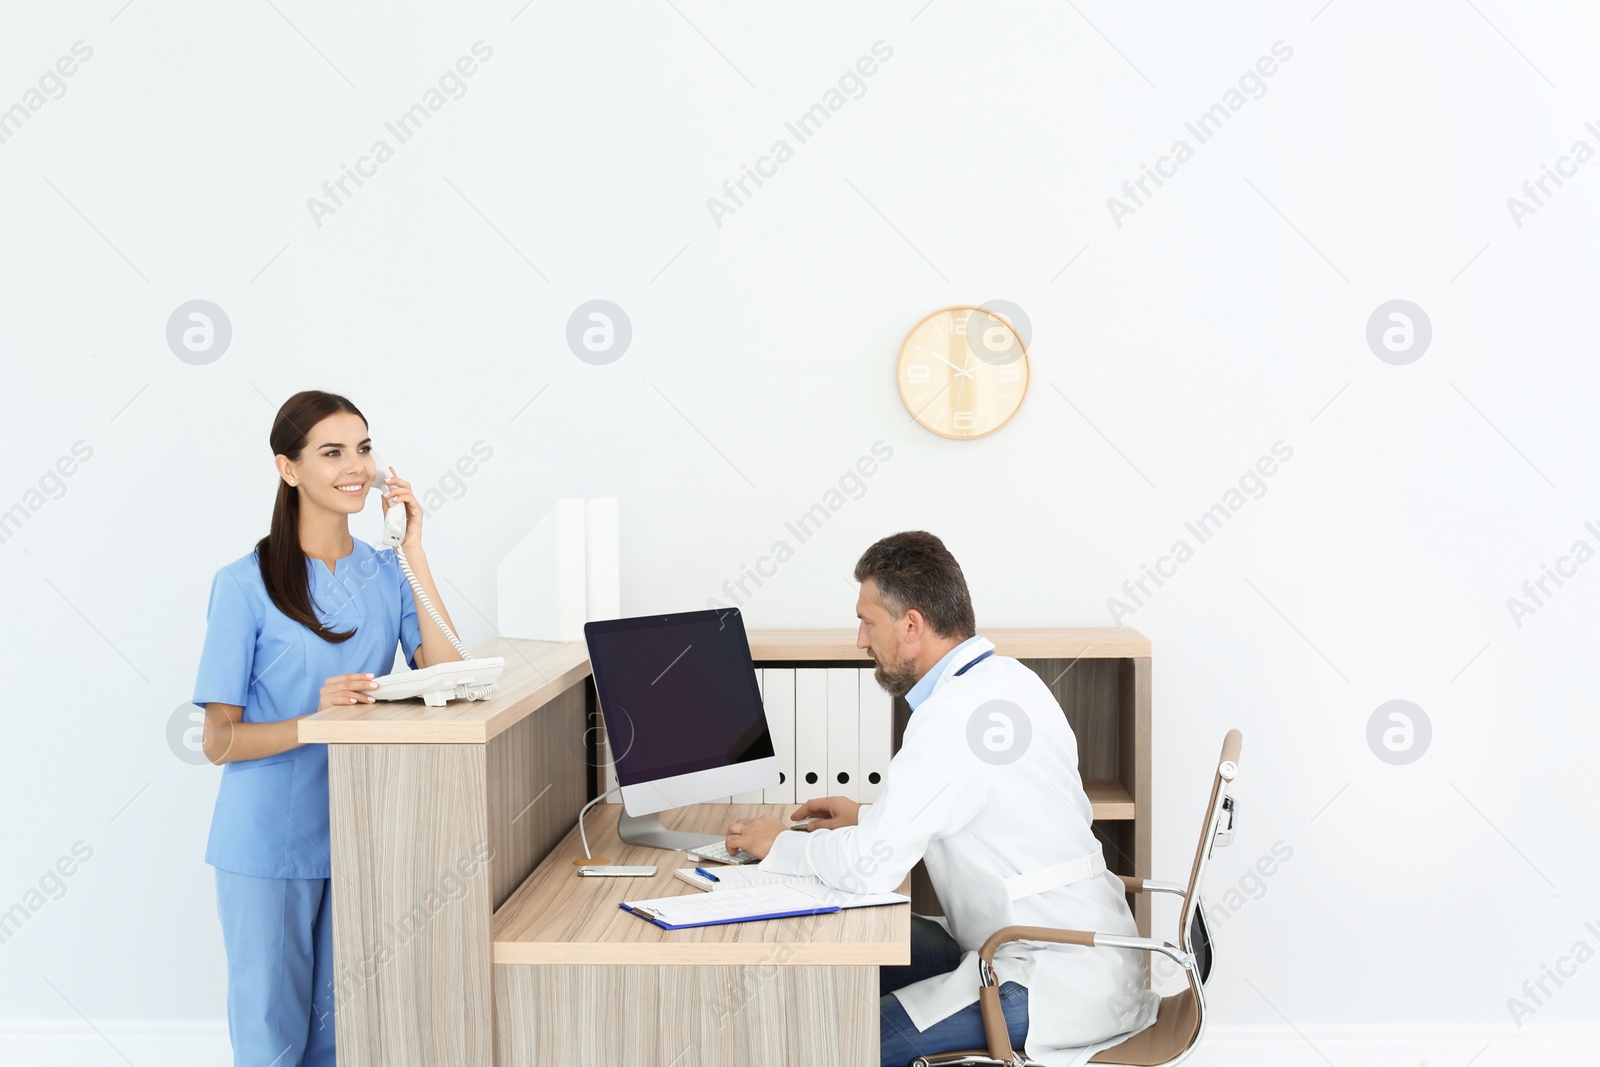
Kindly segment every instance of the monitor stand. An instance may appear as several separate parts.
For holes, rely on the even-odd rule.
[[[725,841],[724,836],[671,830],[662,825],[658,814],[631,816],[624,810],[619,816],[618,837],[625,843],[669,850],[687,850]]]

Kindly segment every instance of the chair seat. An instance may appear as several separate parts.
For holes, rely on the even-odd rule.
[[[1162,998],[1155,1022],[1116,1045],[1102,1050],[1093,1056],[1089,1062],[1134,1067],[1160,1067],[1178,1058],[1194,1042],[1199,1026],[1199,1015],[1193,991],[1186,989],[1178,994]],[[994,1064],[986,1049],[950,1052],[922,1057],[932,1067],[954,1067],[961,1064]],[[1029,1060],[1025,1050],[1017,1049],[1018,1054]]]
[[[1137,1067],[1166,1067],[1184,1058],[1197,1044],[1205,1023],[1204,985],[1211,972],[1213,946],[1199,893],[1211,851],[1232,839],[1237,809],[1228,790],[1237,775],[1243,735],[1236,728],[1225,735],[1203,824],[1187,886],[1150,881],[1142,876],[1120,875],[1127,893],[1182,892],[1182,916],[1176,945],[1154,942],[1145,937],[1130,945],[1108,937],[1106,947],[1131,948],[1168,955],[1183,965],[1188,986],[1182,993],[1160,998],[1155,1020],[1146,1028],[1092,1054],[1088,1063]],[[1007,926],[991,934],[980,951],[980,960],[989,964],[999,946],[1012,941],[1037,940],[1100,947],[1099,934],[1031,926]],[[983,1049],[922,1056],[912,1062],[917,1067],[1012,1067],[1010,1062],[996,1061]],[[999,1006],[991,999],[984,1017],[985,1040],[1001,1048],[1012,1048]],[[1014,1057],[1032,1067],[1040,1067],[1022,1050],[1013,1050]]]
[[[1155,1067],[1172,1062],[1194,1043],[1199,1030],[1199,1015],[1197,1003],[1192,990],[1186,989],[1177,995],[1162,997],[1156,1021],[1147,1028],[1132,1035],[1117,1045],[1102,1050],[1091,1057],[1090,1063],[1114,1064],[1129,1067]]]

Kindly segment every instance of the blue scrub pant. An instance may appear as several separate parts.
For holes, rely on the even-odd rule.
[[[919,1055],[988,1047],[979,1007],[976,1002],[919,1032],[892,992],[918,981],[954,970],[963,956],[960,947],[942,926],[930,919],[913,914],[911,922],[911,961],[909,965],[880,967],[880,1058],[882,1067],[904,1067]],[[1023,1046],[1028,1029],[1029,989],[1015,982],[1003,982],[999,988],[1002,1011],[1014,1049]]]
[[[331,879],[282,879],[253,877],[216,869],[217,901],[228,965],[228,1020],[235,1067],[333,1067],[335,1060]]]

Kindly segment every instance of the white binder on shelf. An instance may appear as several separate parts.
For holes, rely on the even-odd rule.
[[[561,498],[497,564],[498,636],[517,639],[565,641],[582,641],[587,608],[586,533],[585,501],[580,498]]]
[[[795,668],[795,764],[794,787],[796,803],[832,794],[827,778],[829,722],[828,709],[828,671],[824,668]]]
[[[758,789],[734,795],[729,799],[732,804],[758,804],[764,801],[764,790]],[[754,672],[758,685],[758,691],[761,692],[764,700],[764,668],[756,668]]]
[[[764,790],[763,800],[767,803],[798,804],[795,783],[796,765],[795,700],[795,670],[791,668],[764,668],[763,673],[763,698],[780,775],[780,784]]]
[[[586,615],[588,622],[621,618],[620,597],[620,550],[618,497],[589,498],[585,503],[585,543]]]
[[[859,669],[859,760],[860,782],[856,799],[863,803],[875,802],[881,794],[891,755],[893,723],[893,697],[879,686],[875,679],[873,669]]]
[[[859,745],[860,693],[859,669],[850,667],[840,668],[827,668],[827,773],[826,794],[859,799],[860,781]]]

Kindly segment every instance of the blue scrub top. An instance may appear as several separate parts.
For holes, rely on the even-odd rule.
[[[392,673],[398,641],[412,667],[421,638],[413,594],[393,552],[356,540],[351,554],[337,561],[332,574],[320,560],[306,559],[314,611],[332,631],[356,630],[344,643],[330,643],[302,624],[287,617],[272,602],[263,583],[255,551],[219,569],[213,580],[207,612],[207,629],[193,701],[199,707],[213,701],[244,707],[244,722],[279,721],[316,711],[322,686],[329,677],[355,672]],[[331,878],[326,744],[306,744],[273,756],[224,764],[204,861],[219,869],[262,878]]]

